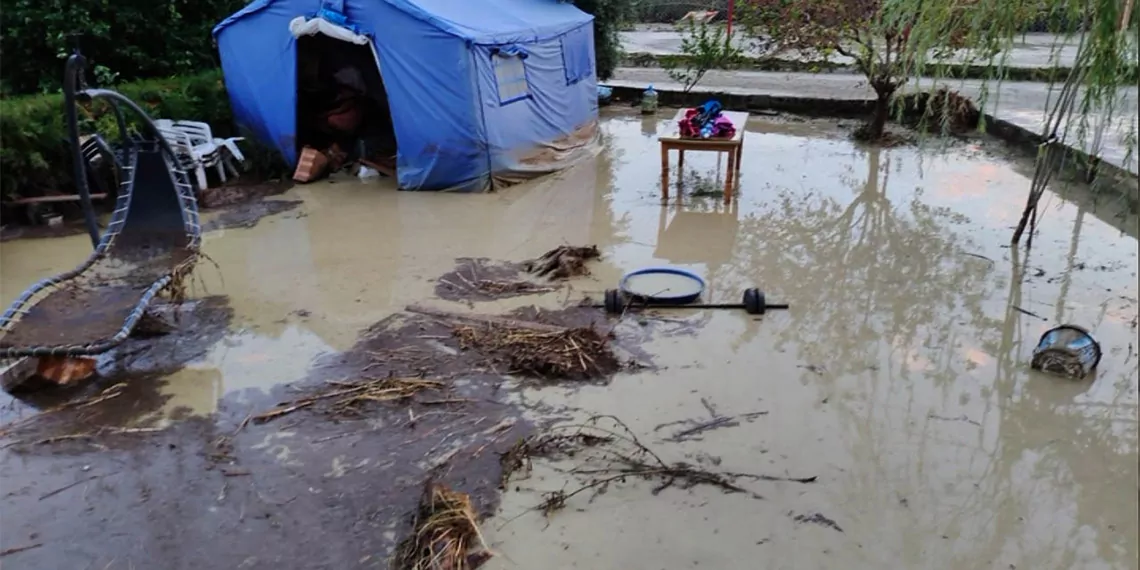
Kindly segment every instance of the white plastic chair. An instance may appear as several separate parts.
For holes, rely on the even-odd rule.
[[[216,169],[220,182],[224,184],[227,180],[226,171],[225,157],[222,151],[223,147],[217,144],[210,134],[207,126],[204,130],[199,126],[205,123],[178,121],[174,122],[174,130],[184,133],[189,139],[194,149],[194,153],[199,156],[216,156],[216,160],[212,160],[204,166],[212,166]]]
[[[224,183],[225,177],[221,165],[221,154],[216,146],[211,143],[207,145],[201,144],[195,144],[190,135],[181,130],[165,127],[158,127],[159,132],[171,147],[174,152],[181,157],[182,162],[180,166],[188,170],[194,170],[199,191],[209,188],[205,170],[206,167],[217,167]]]
[[[244,156],[236,143],[243,140],[243,137],[219,138],[213,136],[211,127],[207,123],[194,121],[176,121],[173,127],[190,135],[192,141],[196,144],[212,144],[227,151],[228,156],[222,156],[222,163],[230,170],[235,177],[241,173],[229,160],[231,157],[241,163],[245,162]]]

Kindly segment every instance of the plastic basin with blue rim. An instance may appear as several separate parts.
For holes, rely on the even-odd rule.
[[[624,275],[620,281],[619,288],[624,294],[638,301],[651,304],[689,304],[700,298],[706,287],[705,281],[694,272],[676,267],[650,267],[632,271]]]

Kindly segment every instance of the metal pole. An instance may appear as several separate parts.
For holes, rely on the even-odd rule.
[[[726,35],[731,38],[732,34],[732,30],[734,14],[734,8],[735,0],[728,0],[727,9]]]
[[[78,122],[76,107],[76,93],[85,69],[85,61],[82,55],[77,50],[67,61],[64,82],[64,100],[69,140],[72,148],[73,170],[75,182],[80,199],[88,232],[94,248],[97,248],[100,240],[99,230],[87,182],[86,171],[86,162],[83,156],[79,139]]]

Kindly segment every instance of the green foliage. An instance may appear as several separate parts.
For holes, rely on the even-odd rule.
[[[939,31],[952,24],[961,31],[972,62],[984,62],[991,71],[988,79],[997,84],[1009,79],[1005,73],[1011,49],[1018,40],[1027,22],[1035,22],[1060,37],[1051,58],[1056,61],[1064,45],[1078,48],[1076,61],[1069,73],[1057,74],[1056,78],[1072,89],[1080,87],[1080,94],[1065,104],[1050,108],[1048,122],[1060,137],[1067,133],[1083,143],[1089,142],[1090,129],[1093,146],[1102,142],[1107,130],[1121,121],[1120,114],[1131,110],[1121,108],[1119,96],[1121,88],[1135,87],[1139,20],[1132,0],[977,0],[961,10],[949,10],[939,4],[918,0],[889,0],[890,17],[896,21],[911,22],[911,40],[905,48],[904,58],[915,66],[923,65],[931,47],[938,42]],[[1121,141],[1126,145],[1126,162],[1131,160],[1136,138],[1136,123],[1131,123]],[[987,103],[988,85],[978,103],[984,107]]]
[[[99,85],[106,86],[115,81],[131,81],[147,78],[194,74],[217,67],[217,57],[210,31],[216,23],[245,4],[244,0],[172,0],[160,2],[138,0],[2,0],[3,32],[0,42],[0,53],[4,66],[0,89],[5,94],[51,93],[60,89],[63,64],[77,40]]]
[[[852,59],[856,67],[868,80],[878,98],[874,114],[866,129],[859,131],[862,137],[873,139],[881,138],[889,112],[889,104],[896,90],[923,67],[915,63],[917,51],[911,48],[913,20],[896,10],[899,0],[755,0],[747,3],[741,13],[742,23],[749,34],[776,49],[826,57],[838,53]],[[922,55],[937,50],[935,57],[944,56],[963,46],[963,34],[960,29],[962,9],[959,1],[937,3],[939,12],[956,15],[939,21],[930,31],[937,40],[925,45]]]
[[[6,98],[0,102],[0,173],[0,193],[6,198],[41,195],[47,191],[74,192],[74,185],[71,175],[71,152],[68,142],[62,94],[51,94]],[[214,70],[189,77],[141,81],[119,85],[116,90],[138,103],[152,118],[189,119],[208,122],[217,136],[233,136],[233,123],[229,102],[220,71]],[[103,106],[92,106],[81,112],[81,133],[100,132],[110,141],[118,140],[113,116]],[[269,152],[247,139],[243,144],[253,161],[252,167],[260,174],[271,174],[280,166]],[[131,112],[124,109],[124,116],[130,118]]]
[[[574,0],[574,4],[581,10],[594,16],[594,33],[596,68],[596,77],[600,82],[609,79],[618,65],[621,57],[621,44],[619,35],[622,25],[628,20],[632,13],[634,0]]]
[[[663,63],[670,77],[684,86],[684,92],[689,92],[703,77],[711,69],[731,68],[742,59],[743,51],[734,45],[732,34],[726,33],[724,26],[713,24],[697,23],[690,19],[686,21],[686,25],[677,25],[682,34],[681,52],[686,56],[683,60],[684,67]]]

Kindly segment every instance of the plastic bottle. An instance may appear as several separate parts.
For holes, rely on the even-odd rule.
[[[641,114],[655,114],[657,109],[658,100],[658,96],[651,83],[643,94],[641,102]]]

